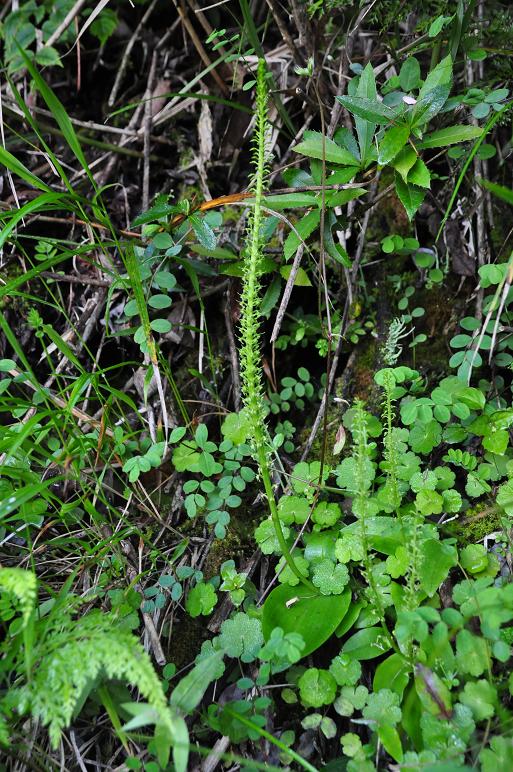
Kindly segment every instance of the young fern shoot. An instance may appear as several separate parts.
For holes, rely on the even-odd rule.
[[[272,447],[265,421],[266,413],[265,407],[260,346],[261,288],[260,282],[263,253],[262,229],[263,215],[264,180],[267,169],[267,137],[268,133],[267,106],[267,92],[265,62],[262,58],[258,63],[256,83],[256,120],[253,142],[253,153],[254,175],[252,186],[254,202],[249,216],[246,255],[244,261],[241,298],[240,345],[239,349],[242,397],[249,423],[252,449],[263,483],[277,539],[287,564],[300,581],[316,592],[314,588],[299,570],[291,554],[282,530],[272,484],[270,462]]]

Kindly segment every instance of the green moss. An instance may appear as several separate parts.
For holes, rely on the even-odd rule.
[[[499,510],[494,506],[483,508],[483,505],[477,505],[465,512],[463,518],[454,521],[443,527],[449,534],[457,538],[459,543],[462,547],[482,541],[485,537],[491,533],[501,530],[502,526]]]

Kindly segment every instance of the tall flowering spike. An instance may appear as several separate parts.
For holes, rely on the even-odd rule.
[[[257,462],[267,498],[276,536],[282,553],[291,571],[315,594],[316,589],[300,572],[291,553],[282,529],[271,479],[270,461],[272,448],[265,421],[266,416],[260,346],[261,288],[260,279],[262,270],[263,248],[262,236],[264,180],[267,169],[267,141],[268,133],[266,73],[264,60],[259,60],[256,81],[256,121],[253,140],[253,155],[254,175],[251,188],[254,194],[254,201],[248,220],[247,243],[243,265],[243,286],[241,296],[240,346],[239,350],[242,396],[249,424],[253,456]]]
[[[252,185],[254,196],[254,203],[249,216],[246,253],[243,270],[243,286],[241,298],[240,347],[241,384],[243,399],[252,429],[252,439],[255,446],[267,442],[267,433],[265,429],[265,414],[259,333],[261,298],[261,287],[260,282],[263,247],[261,234],[263,218],[262,206],[264,190],[264,179],[267,169],[267,138],[268,134],[267,107],[267,91],[265,73],[265,61],[261,59],[258,64],[256,83],[256,121],[253,139],[253,153],[254,175]]]

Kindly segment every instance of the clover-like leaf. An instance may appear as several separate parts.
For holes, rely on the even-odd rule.
[[[208,583],[199,582],[189,592],[186,603],[186,609],[190,616],[194,618],[200,615],[208,616],[213,610],[217,602],[217,595],[212,585]]]
[[[369,694],[366,705],[363,710],[363,715],[365,719],[375,722],[378,726],[386,724],[396,725],[401,719],[402,713],[400,707],[400,698],[398,694],[386,688]]]
[[[304,706],[317,708],[322,706],[331,704],[335,698],[337,690],[337,683],[333,675],[327,670],[315,668],[309,668],[300,677],[298,683],[301,701]]]
[[[259,619],[251,618],[246,614],[242,612],[238,612],[232,618],[225,621],[221,627],[221,633],[219,637],[219,647],[230,657],[239,658],[244,662],[252,662],[257,656],[264,642],[261,623]]]
[[[322,595],[334,595],[339,594],[343,591],[349,580],[349,573],[347,568],[344,564],[332,562],[328,557],[314,564],[313,575],[313,583],[320,591]]]
[[[342,532],[340,537],[335,544],[335,557],[342,563],[346,563],[350,561],[359,561],[363,560],[364,554],[364,550],[360,534],[354,532]]]
[[[482,721],[490,718],[494,715],[497,702],[497,691],[495,687],[486,680],[482,679],[473,682],[466,682],[463,692],[460,696],[460,701],[465,705],[469,707],[475,720]]]
[[[389,556],[385,562],[386,568],[391,577],[395,579],[401,576],[404,576],[408,570],[410,563],[410,555],[407,549],[403,546],[399,546],[396,550],[394,556]]]
[[[255,531],[255,538],[262,552],[267,555],[272,554],[281,554],[281,548],[276,533],[274,525],[271,518],[267,518],[266,520],[262,521]],[[286,539],[289,534],[289,530],[287,527],[283,527],[283,532]]]
[[[360,678],[362,669],[359,661],[352,658],[345,654],[342,653],[333,658],[329,668],[330,673],[333,675],[336,681],[339,686],[352,686],[356,684]]]

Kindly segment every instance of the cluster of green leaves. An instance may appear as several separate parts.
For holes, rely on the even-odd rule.
[[[57,47],[47,44],[74,6],[73,0],[60,0],[50,3],[39,0],[26,0],[5,16],[0,28],[0,36],[4,43],[5,64],[11,74],[23,68],[25,64],[20,48],[26,52],[30,51],[34,43],[38,42],[34,57],[35,62],[41,66],[63,66]],[[109,8],[103,8],[88,25],[88,30],[103,46],[114,32],[119,23],[116,12]],[[75,41],[76,33],[72,25],[67,25],[55,42],[59,44],[72,45]],[[87,23],[87,19],[93,10],[85,7],[78,15],[83,24]]]
[[[508,262],[487,264],[479,268],[480,286],[484,291],[489,290],[484,299],[483,310],[486,315],[484,321],[472,316],[463,317],[459,322],[462,331],[450,339],[450,346],[456,350],[449,362],[450,366],[456,368],[459,377],[469,379],[473,368],[480,368],[483,364],[483,358],[498,367],[509,367],[513,361],[513,340],[510,332],[513,319],[511,311],[513,296],[509,283],[512,258]]]
[[[442,535],[436,521],[442,514],[453,516],[491,489],[476,487],[476,480],[496,482],[508,478],[499,489],[497,505],[506,517],[513,513],[512,454],[501,426],[509,426],[512,408],[486,401],[487,383],[471,388],[454,376],[446,378],[427,396],[422,396],[417,372],[401,365],[377,372],[376,381],[384,390],[384,414],[381,422],[358,404],[344,415],[344,424],[353,437],[353,452],[335,468],[321,470],[319,462],[296,464],[291,479],[293,491],[282,496],[277,505],[285,537],[292,546],[298,527],[303,534],[293,553],[296,565],[317,591],[305,587],[282,559],[276,567],[280,584],[266,599],[261,614],[250,606],[223,626],[221,635],[206,646],[247,663],[260,661],[258,674],[239,686],[257,693],[275,673],[288,670],[280,696],[286,704],[299,703],[309,711],[302,725],[332,739],[336,734],[336,723],[326,710],[367,726],[370,740],[364,744],[360,735],[346,733],[340,739],[348,770],[372,770],[379,745],[396,762],[412,768],[443,761],[461,769],[475,746],[483,769],[497,759],[510,760],[511,748],[499,734],[510,719],[505,705],[513,688],[506,665],[511,655],[509,627],[513,614],[511,585],[499,577],[499,558],[477,542],[458,550],[454,537]],[[265,705],[256,696],[209,709],[209,725],[238,741],[258,738]],[[304,666],[298,662],[334,636],[342,639],[340,652],[326,667]],[[281,549],[270,518],[257,527],[255,536],[263,553],[280,557]],[[443,604],[440,589],[451,573],[455,581],[451,605]],[[377,660],[371,689],[362,683],[365,664]],[[466,470],[465,500],[452,468]],[[482,750],[476,739],[491,723],[495,727]],[[351,514],[340,507],[340,496],[353,503]],[[401,424],[394,425],[396,402]],[[334,475],[337,488],[327,484]]]
[[[255,470],[246,462],[251,455],[250,447],[245,443],[248,433],[247,421],[244,415],[228,414],[222,425],[223,440],[219,445],[208,438],[208,430],[205,424],[200,424],[195,431],[194,439],[182,440],[186,432],[184,427],[175,428],[169,440],[174,443],[179,443],[172,453],[172,463],[178,472],[189,472],[200,476],[204,479],[193,478],[186,481],[183,487],[185,495],[184,506],[189,517],[194,518],[200,514],[204,515],[207,523],[214,526],[214,532],[217,538],[224,538],[230,519],[228,509],[240,507],[242,500],[240,495],[255,478]]]
[[[413,55],[404,61],[396,82],[392,79],[388,80],[382,99],[378,99],[378,93],[373,67],[369,64],[349,83],[347,96],[337,97],[343,106],[354,116],[356,137],[346,128],[338,129],[331,141],[314,132],[305,132],[305,139],[295,147],[295,151],[314,159],[326,159],[331,172],[326,179],[327,185],[348,183],[371,166],[390,167],[394,172],[395,188],[410,220],[419,208],[431,183],[430,171],[420,156],[420,151],[435,148],[444,148],[477,138],[482,134],[482,128],[466,125],[451,125],[429,133],[429,123],[444,110],[452,85],[452,57],[448,55],[422,79],[419,61]],[[319,220],[313,208],[297,227],[298,233],[304,239],[318,227]],[[327,206],[336,200],[338,205],[356,197],[354,189],[326,194]],[[347,262],[347,255],[341,255],[339,244],[331,251],[330,229],[325,237],[327,250],[339,261]],[[291,233],[285,244],[285,258],[292,254],[299,243],[297,234]],[[313,184],[320,165],[314,161],[308,181],[302,174],[300,184]],[[298,184],[299,175],[289,173],[288,185]],[[328,216],[328,229],[333,224]]]

